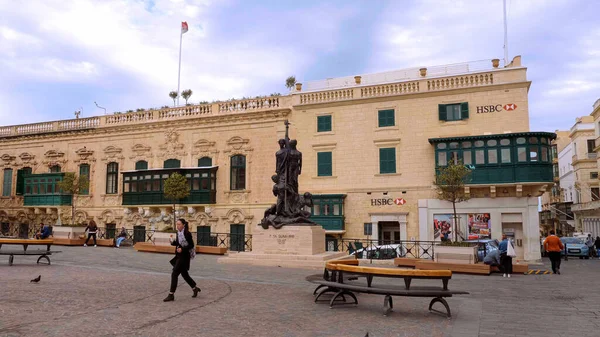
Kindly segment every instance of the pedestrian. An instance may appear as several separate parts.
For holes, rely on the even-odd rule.
[[[551,262],[553,274],[560,274],[561,257],[561,253],[564,248],[564,246],[560,239],[556,236],[554,230],[551,230],[549,235],[544,242],[544,247],[547,252]]]
[[[589,257],[593,257],[594,255],[594,240],[590,233],[588,236],[585,243],[588,248],[588,255]]]
[[[196,297],[201,290],[190,276],[188,272],[190,267],[190,262],[195,256],[195,251],[194,244],[191,233],[189,231],[188,222],[184,219],[178,219],[176,223],[177,233],[176,239],[170,243],[176,247],[176,253],[174,258],[170,262],[173,266],[171,281],[170,292],[163,302],[174,301],[174,294],[177,288],[178,278],[180,274],[192,289],[193,293],[192,297]]]
[[[97,230],[98,228],[94,220],[92,218],[88,224],[85,230],[89,233],[83,247],[87,247],[87,242],[88,244],[89,239],[93,237],[94,243],[94,247],[97,247]]]
[[[512,259],[515,255],[514,248],[512,244],[505,234],[502,235],[502,240],[499,245],[498,249],[500,252],[500,259],[504,272],[503,277],[511,278],[513,268],[512,263]]]
[[[127,233],[125,229],[125,227],[121,227],[121,230],[115,240],[115,248],[119,248],[121,243],[127,238]]]
[[[492,266],[499,267],[498,268],[500,272],[504,272],[504,268],[501,263],[501,258],[499,249],[495,249],[490,252],[485,256],[483,260],[484,264]]]
[[[595,246],[597,255],[600,260],[600,236],[597,236],[595,242]]]

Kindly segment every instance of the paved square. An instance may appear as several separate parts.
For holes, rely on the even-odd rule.
[[[6,255],[0,261],[0,336],[319,336],[376,336],[598,336],[600,329],[600,261],[572,259],[563,263],[563,275],[516,275],[512,278],[454,275],[449,288],[468,291],[472,294],[447,299],[454,313],[451,320],[426,311],[430,299],[395,297],[395,311],[386,317],[382,315],[383,296],[359,294],[359,306],[329,309],[328,305],[313,303],[312,291],[315,286],[305,281],[304,277],[321,271],[314,270],[220,264],[215,256],[200,255],[192,263],[191,274],[202,289],[198,298],[191,298],[192,291],[181,279],[175,302],[163,303],[170,283],[170,255],[141,253],[129,249],[57,247],[62,253],[52,257],[52,266],[37,266],[33,258],[15,257],[15,265],[9,268]],[[38,285],[28,281],[41,274],[43,278]]]

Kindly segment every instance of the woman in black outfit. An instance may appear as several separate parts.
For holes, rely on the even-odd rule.
[[[190,266],[190,262],[195,256],[194,244],[191,233],[190,234],[187,221],[183,219],[178,219],[176,223],[177,233],[176,240],[171,242],[172,245],[176,247],[176,256],[170,261],[173,266],[171,278],[170,294],[164,299],[164,302],[174,301],[174,294],[176,290],[178,281],[178,276],[181,274],[185,281],[189,284],[193,291],[193,297],[196,298],[201,289],[196,286],[196,282],[192,279],[188,273]]]

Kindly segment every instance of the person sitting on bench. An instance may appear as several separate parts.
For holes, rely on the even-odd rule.
[[[115,247],[118,248],[119,248],[122,241],[126,240],[127,236],[127,233],[124,226],[123,228],[122,226],[121,231],[118,235],[115,240]]]
[[[40,223],[40,226],[38,230],[35,235],[35,239],[41,239],[42,234],[44,226],[44,224],[42,223]]]
[[[492,251],[485,256],[483,261],[485,265],[496,266],[501,271],[499,272],[503,272],[503,268],[501,264],[500,255],[500,251],[497,249]]]
[[[51,232],[50,226],[46,224],[47,225],[43,225],[43,226],[40,237],[41,239],[45,239],[49,238],[52,233]]]

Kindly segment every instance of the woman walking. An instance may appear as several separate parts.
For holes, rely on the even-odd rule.
[[[97,247],[97,239],[96,239],[98,227],[93,219],[88,223],[88,225],[85,230],[89,233],[83,247],[87,247],[87,244],[91,237],[92,238],[93,238],[94,243],[94,247]]]
[[[196,282],[191,278],[188,272],[190,266],[190,262],[195,256],[194,244],[191,233],[189,231],[188,222],[183,219],[178,219],[176,223],[177,233],[176,240],[171,242],[171,245],[176,246],[176,256],[170,261],[173,266],[173,269],[171,277],[171,283],[169,295],[163,300],[165,302],[174,301],[174,294],[177,288],[178,278],[180,274],[193,290],[192,297],[196,298],[201,289],[196,286]]]

